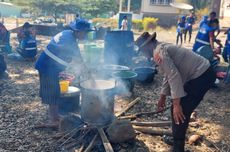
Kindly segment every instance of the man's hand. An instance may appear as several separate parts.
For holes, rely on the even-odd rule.
[[[165,95],[161,95],[159,100],[158,103],[157,107],[157,111],[163,111],[164,110],[166,106],[165,101],[166,103],[166,96]]]
[[[181,107],[180,103],[180,99],[179,98],[177,99],[173,99],[173,118],[176,124],[179,125],[180,123],[184,123],[185,117],[183,113],[182,107]]]

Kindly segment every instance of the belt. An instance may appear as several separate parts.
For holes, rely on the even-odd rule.
[[[60,64],[66,66],[66,68],[69,64],[60,58],[55,55],[47,49],[44,51],[46,55],[47,55],[54,60]]]
[[[197,42],[207,45],[210,45],[210,43],[206,41],[204,41],[200,39],[196,39]]]

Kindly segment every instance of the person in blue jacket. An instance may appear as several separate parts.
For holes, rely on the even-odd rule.
[[[12,51],[12,49],[10,45],[10,33],[2,23],[0,23],[0,49],[1,49],[8,54],[10,54]]]
[[[84,19],[80,19],[75,22],[69,24],[70,29],[65,30],[59,33],[52,38],[50,42],[47,46],[45,50],[41,54],[36,63],[35,66],[39,73],[40,83],[40,96],[43,103],[49,105],[49,112],[50,124],[43,127],[45,127],[50,125],[56,127],[57,127],[59,121],[58,106],[60,99],[59,73],[65,70],[69,65],[72,59],[79,62],[83,62],[78,45],[78,40],[84,39],[90,29],[90,23]]]
[[[191,42],[192,33],[193,27],[193,26],[195,23],[195,17],[193,12],[191,13],[190,14],[186,19],[185,28],[184,38],[184,42],[186,42],[187,33],[189,33],[189,42]]]
[[[22,39],[21,43],[17,49],[17,51],[23,58],[30,59],[34,59],[37,54],[37,43],[34,37],[32,36],[31,36],[30,32],[25,32],[25,36],[23,40]]]
[[[225,62],[229,62],[230,60],[230,28],[228,28],[225,32],[224,34],[227,34],[227,36],[225,44],[222,55]]]
[[[214,51],[214,44],[215,38],[214,33],[216,28],[219,24],[219,22],[216,18],[215,20],[209,21],[209,23],[207,24],[203,24],[199,30],[196,37],[195,42],[193,46],[193,51],[196,52],[197,52],[198,49],[203,46],[207,45],[210,46]]]
[[[181,44],[182,46],[183,39],[183,35],[185,28],[185,26],[186,16],[182,16],[179,20],[177,26],[177,32],[176,45],[178,45],[179,39],[180,37]]]

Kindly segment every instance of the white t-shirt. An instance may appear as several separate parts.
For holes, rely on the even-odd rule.
[[[128,21],[125,19],[123,19],[121,25],[121,30],[127,30],[128,28]]]

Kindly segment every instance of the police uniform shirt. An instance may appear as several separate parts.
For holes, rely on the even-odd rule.
[[[197,78],[203,74],[210,66],[210,64],[208,60],[195,53],[190,50],[184,48],[180,48],[175,46],[171,44],[167,44],[163,43],[158,45],[154,52],[154,56],[157,55],[160,57],[160,62],[158,63],[160,72],[162,72],[164,76],[163,84],[162,85],[161,94],[167,95],[171,95],[172,99],[184,97],[186,93],[183,88],[184,84],[190,80]]]

